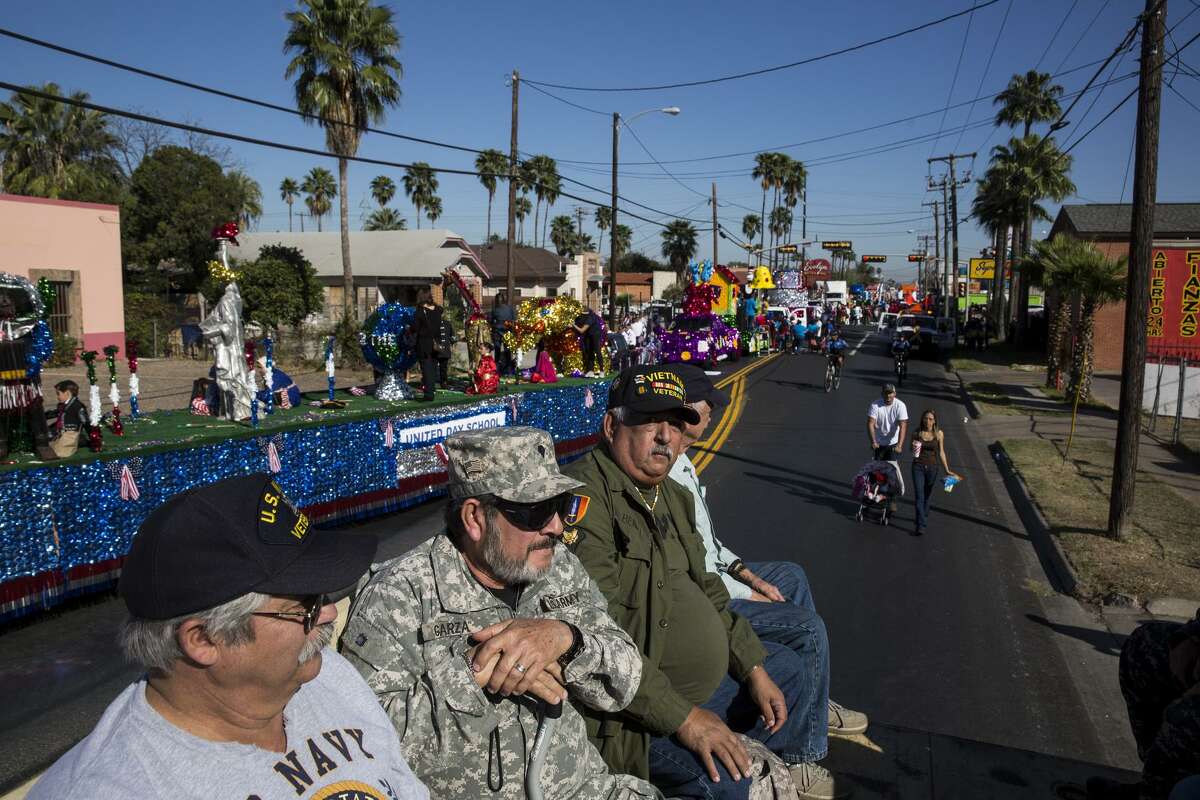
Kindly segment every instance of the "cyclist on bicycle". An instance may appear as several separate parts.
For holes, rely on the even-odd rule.
[[[836,365],[839,370],[843,367],[844,361],[844,351],[848,348],[848,343],[840,335],[840,330],[835,327],[830,330],[825,346],[827,358]]]

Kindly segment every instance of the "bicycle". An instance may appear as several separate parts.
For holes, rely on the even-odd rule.
[[[835,354],[831,354],[827,356],[827,364],[824,382],[824,389],[826,393],[839,388],[840,384],[841,367],[839,363],[839,357]]]
[[[894,353],[894,369],[896,376],[896,381],[899,385],[907,374],[907,355],[902,351]]]

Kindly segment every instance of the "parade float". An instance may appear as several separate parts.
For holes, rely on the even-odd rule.
[[[130,350],[130,396],[121,434],[63,460],[43,461],[33,454],[14,451],[0,463],[0,623],[49,609],[73,597],[114,588],[134,534],[149,512],[177,493],[235,475],[268,471],[317,525],[335,526],[408,507],[444,494],[446,474],[441,442],[453,432],[511,425],[532,425],[547,430],[555,440],[557,457],[564,462],[581,455],[595,445],[607,398],[607,382],[569,377],[578,352],[564,335],[554,341],[564,365],[564,378],[552,386],[500,384],[493,395],[440,392],[434,404],[381,395],[337,380],[337,352],[331,339],[326,348],[327,389],[305,393],[299,405],[261,404],[253,390],[255,353],[263,351],[268,374],[273,368],[271,340],[235,342],[243,310],[226,286],[227,305],[207,328],[227,350],[220,354],[227,414],[198,417],[186,409],[136,413],[136,357]],[[382,307],[365,322],[360,343],[367,358],[399,384],[411,354],[404,307]],[[113,424],[116,401],[101,422],[98,386],[89,403],[96,427]],[[577,309],[561,306],[545,315],[556,334]],[[113,366],[109,400],[118,397]]]
[[[504,334],[506,344],[514,353],[541,351],[548,353],[559,376],[581,377],[583,373],[583,359],[580,338],[573,325],[577,317],[584,312],[584,306],[575,298],[568,296],[552,298],[532,298],[521,303],[516,309],[516,319],[512,330]],[[610,357],[605,347],[600,349],[603,371],[607,372],[611,366]],[[607,330],[603,319],[598,316],[602,341],[606,340]]]
[[[671,323],[669,328],[658,334],[659,359],[661,363],[696,362],[712,364],[725,359],[738,359],[741,353],[739,331],[713,311],[713,303],[720,289],[711,282],[713,271],[712,263],[707,261],[702,264],[692,263],[689,268],[691,280],[684,290],[683,311]]]

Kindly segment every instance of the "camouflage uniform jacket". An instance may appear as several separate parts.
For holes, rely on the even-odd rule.
[[[435,797],[524,798],[524,773],[538,725],[537,703],[529,698],[492,698],[477,686],[465,656],[469,633],[515,616],[553,618],[571,622],[583,632],[585,646],[563,675],[573,701],[616,712],[632,699],[640,678],[640,658],[628,635],[607,615],[605,600],[577,559],[564,548],[558,547],[550,570],[523,591],[515,613],[476,581],[452,542],[442,533],[399,558],[373,566],[371,576],[354,602],[341,642],[343,655],[359,670],[382,703],[397,729],[405,759]],[[612,775],[587,737],[583,718],[569,703],[557,724],[540,780],[546,798],[635,798],[659,796],[651,786],[628,775]]]
[[[678,730],[693,706],[675,690],[660,668],[668,625],[687,623],[687,609],[674,609],[664,548],[652,531],[656,523],[637,488],[601,445],[563,471],[584,483],[573,514],[568,516],[564,538],[609,600],[612,617],[631,635],[642,653],[642,674],[637,694],[622,713],[584,709],[589,732],[611,769],[647,777],[650,736],[668,736]],[[721,616],[729,642],[729,672],[740,682],[767,657],[765,649],[745,619],[728,610],[729,596],[719,576],[706,571],[705,550],[695,528],[694,504],[690,492],[668,478],[660,484],[661,497],[655,510],[671,515],[688,559],[690,577],[704,590]]]

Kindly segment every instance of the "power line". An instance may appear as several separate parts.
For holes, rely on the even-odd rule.
[[[946,102],[948,107],[952,99],[953,93],[956,86],[969,37],[972,22],[974,18],[972,14],[968,19],[962,43]],[[932,155],[941,137],[948,111],[944,111],[939,126],[938,135],[934,139],[931,145],[930,155]]]
[[[559,102],[585,112],[603,116],[610,116],[612,112],[606,112],[579,104],[556,95],[527,80],[521,81],[534,90]]]
[[[1193,109],[1200,113],[1200,105],[1198,105],[1192,101],[1171,85],[1167,84],[1168,89],[1169,89],[1185,103]]]
[[[777,146],[761,147],[755,149],[709,156],[666,160],[661,163],[668,164],[691,163],[742,157],[770,151],[787,150],[872,131],[941,113],[946,109],[939,108],[865,127],[823,136],[795,143]],[[1097,59],[1057,74],[1052,77],[1061,77],[1100,64],[1103,59]],[[996,97],[1000,91],[948,106],[951,110]],[[603,166],[611,163],[606,161],[597,161],[557,159],[558,163],[580,165]],[[628,166],[650,166],[654,162],[628,162]]]
[[[708,199],[708,195],[693,188],[687,185],[667,169],[653,154],[633,129],[631,126],[622,124],[624,128],[634,139],[646,154],[650,158],[657,164],[662,171],[676,183],[688,191]]]
[[[1064,65],[1080,44],[1094,25],[1110,4],[1112,0],[1106,0],[1101,6],[1061,61],[1058,69],[1061,70]]]
[[[1009,0],[1006,10],[999,27],[976,91],[977,97],[981,93],[1003,33],[1013,5],[1013,0]],[[972,100],[965,125],[970,123],[976,103]],[[962,140],[964,130],[959,135],[951,151],[957,151]]]
[[[343,156],[333,152],[212,129],[94,103],[75,98],[55,95],[0,80],[0,88],[50,101],[74,106],[111,115],[135,120],[212,137],[237,141],[248,144],[310,155],[402,169],[407,169],[414,164],[360,156]],[[478,177],[489,174],[473,170],[442,167],[429,167],[437,173]],[[594,206],[608,206],[608,201],[600,202],[559,190],[558,195]],[[662,225],[658,222],[627,211],[621,211],[627,216],[647,222]],[[655,213],[668,216],[667,212],[650,209]],[[501,173],[494,177],[505,178],[509,177]]]
[[[243,103],[300,117],[307,121],[338,125],[350,125],[344,122],[304,113],[296,109],[262,100],[221,90],[168,75],[77,50],[6,29],[0,27],[0,35],[142,76]],[[361,130],[389,137],[464,152],[479,154],[484,150],[413,136],[368,126]],[[657,213],[666,213],[635,201],[618,196],[623,200],[637,207]],[[563,179],[590,190],[604,193],[602,189],[568,178]],[[19,86],[12,91],[31,91]],[[443,172],[453,172],[448,169],[439,169]],[[499,175],[500,178],[507,179],[508,175]]]
[[[998,0],[989,0],[969,8],[923,24],[868,41],[790,63],[720,77],[667,84],[631,87],[589,87],[523,79],[523,83],[564,90],[594,92],[640,92],[700,86],[747,78],[802,66],[876,45],[936,26],[995,4]]]
[[[1060,22],[1042,54],[1035,65],[1034,70],[1036,71],[1050,51],[1051,48],[1078,4],[1079,0],[1073,0],[1073,1],[1066,14]]]

